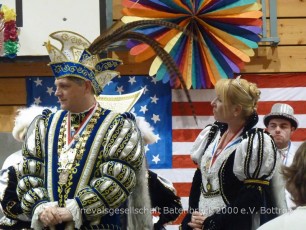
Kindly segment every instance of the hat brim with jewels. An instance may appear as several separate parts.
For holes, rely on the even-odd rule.
[[[292,107],[289,105],[287,104],[277,103],[272,106],[271,113],[265,115],[263,120],[266,127],[268,126],[271,119],[283,119],[288,120],[295,129],[298,127],[298,121],[294,115],[294,111]]]

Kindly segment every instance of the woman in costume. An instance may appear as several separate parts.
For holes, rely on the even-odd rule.
[[[275,146],[271,136],[262,129],[254,128],[258,121],[258,117],[256,110],[260,92],[256,85],[238,77],[237,79],[223,79],[218,81],[215,87],[216,97],[211,103],[216,121],[212,125],[208,125],[198,136],[191,150],[191,157],[198,167],[194,177],[189,200],[189,211],[182,224],[181,229],[208,229],[212,230],[227,229],[231,229],[235,230],[240,229],[246,230],[253,229],[264,221],[264,215],[255,214],[260,208],[269,206],[269,182],[274,172],[275,165],[277,158]]]

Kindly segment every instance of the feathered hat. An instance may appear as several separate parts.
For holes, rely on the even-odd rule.
[[[51,34],[50,33],[50,37],[60,42],[62,45],[61,49],[59,49],[53,45],[49,41],[44,44],[46,47],[50,57],[51,61],[49,64],[54,74],[55,78],[61,78],[69,76],[80,78],[85,80],[89,80],[92,84],[96,95],[99,95],[106,84],[120,73],[114,70],[123,62],[117,59],[109,59],[111,58],[100,59],[97,54],[93,55],[87,50],[91,44],[87,39],[80,35],[76,33],[69,31],[58,31]]]
[[[51,59],[50,65],[56,78],[66,77],[67,76],[73,76],[92,81],[91,82],[97,95],[101,93],[103,88],[111,79],[119,74],[115,69],[122,62],[115,59],[99,59],[99,54],[106,51],[117,42],[130,39],[149,45],[155,52],[167,68],[170,75],[170,80],[171,82],[178,78],[181,85],[190,104],[194,118],[196,119],[194,107],[184,79],[174,60],[171,56],[165,49],[161,47],[160,43],[144,34],[132,30],[139,28],[149,26],[158,25],[179,30],[190,36],[194,36],[192,33],[177,25],[168,21],[154,20],[140,20],[140,21],[128,23],[119,27],[117,23],[105,31],[90,44],[90,42],[82,36],[76,33],[68,31],[59,31],[51,34],[50,37],[61,42],[62,46],[61,51],[52,45],[49,42],[45,43]]]

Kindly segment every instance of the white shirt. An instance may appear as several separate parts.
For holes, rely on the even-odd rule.
[[[284,214],[274,219],[259,227],[257,230],[302,230],[306,229],[306,206],[303,206],[299,207],[295,210]]]

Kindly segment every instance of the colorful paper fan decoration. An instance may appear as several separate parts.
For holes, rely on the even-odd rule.
[[[16,14],[14,10],[7,7],[8,6],[2,5],[0,3],[0,56],[5,56],[11,58],[15,58],[18,51],[19,45],[18,34],[18,30],[16,26]]]
[[[126,23],[139,20],[154,19],[166,20],[179,25],[189,31],[192,31],[195,36],[193,37],[174,29],[170,29],[159,26],[154,26],[138,29],[137,32],[143,33],[157,40],[164,48],[174,58],[182,73],[188,89],[211,88],[220,78],[233,78],[235,73],[239,73],[243,67],[245,62],[249,62],[251,56],[254,56],[254,48],[258,48],[258,44],[260,37],[262,21],[261,5],[254,0],[142,0],[123,0],[122,3],[124,7],[122,21]],[[153,50],[147,45],[130,40],[127,45],[131,48],[130,54],[135,56],[136,62],[141,62],[154,56]],[[157,79],[165,82],[169,82],[169,76],[164,65],[157,56],[151,65],[149,73],[151,76],[156,75]]]

